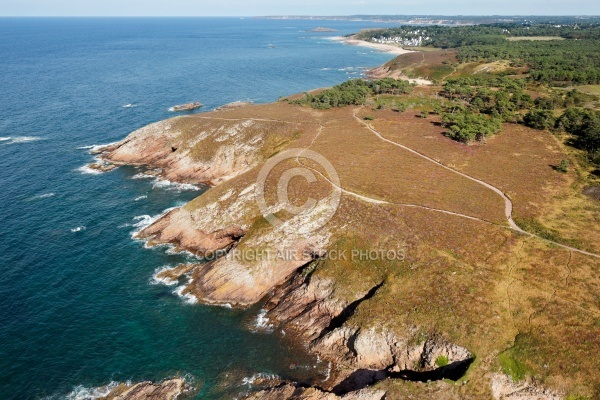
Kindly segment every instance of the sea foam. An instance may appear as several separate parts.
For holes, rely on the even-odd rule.
[[[15,137],[4,137],[0,138],[0,142],[5,145],[24,143],[32,142],[37,141],[44,140],[44,138],[35,136],[17,136]]]
[[[259,380],[276,380],[281,378],[277,375],[260,372],[253,375],[249,377],[244,377],[242,380],[242,384],[246,386],[253,386],[256,381]]]
[[[133,179],[154,179],[157,178],[153,175],[145,173],[137,173],[130,178]]]
[[[270,323],[270,319],[266,316],[268,312],[266,309],[261,309],[258,314],[254,321],[254,322],[253,326],[254,330],[264,332],[271,333],[273,330],[273,324]]]
[[[55,196],[55,193],[49,192],[51,193],[46,193],[34,196],[29,199],[29,200],[33,200],[44,199],[49,198]]]
[[[68,400],[95,400],[106,396],[120,384],[117,382],[111,381],[107,386],[87,388],[81,385],[75,386],[71,392],[67,394],[65,398]],[[131,382],[127,382],[128,386]]]
[[[147,215],[142,215],[134,217],[133,220],[138,221],[132,225],[136,228],[131,234],[132,238],[136,238],[137,234],[144,229],[149,226],[153,223],[158,219],[174,209],[179,207],[171,207],[166,209],[161,213],[157,215],[153,216]]]
[[[168,180],[162,179],[156,179],[152,187],[153,189],[158,188],[167,190],[178,191],[196,191],[200,189],[196,186],[191,184],[172,182]]]
[[[103,173],[102,171],[92,168],[88,167],[90,166],[86,164],[86,165],[80,167],[76,169],[78,171],[83,174],[95,175],[99,175]]]
[[[198,301],[197,297],[192,294],[188,293],[183,293],[183,292],[187,286],[188,285],[183,285],[178,287],[172,292],[178,296],[187,304],[193,305],[198,303]],[[191,283],[190,281],[188,284]]]
[[[154,273],[150,282],[151,284],[156,285],[161,285],[172,286],[177,285],[178,281],[167,277],[162,278],[157,276],[161,273],[167,271],[172,270],[176,267],[166,266],[162,266],[164,267],[157,268]]]

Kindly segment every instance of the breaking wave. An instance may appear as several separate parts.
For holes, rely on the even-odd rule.
[[[178,287],[172,292],[178,296],[187,304],[193,305],[198,303],[198,301],[197,297],[192,294],[188,293],[183,293],[183,292],[187,286],[188,285],[183,285]],[[190,282],[188,284],[192,282],[190,280]]]
[[[78,171],[83,174],[95,175],[99,175],[103,173],[102,171],[89,167],[90,166],[86,164],[86,165],[80,167],[76,169]]]
[[[66,395],[65,400],[94,400],[108,396],[109,393],[116,388],[120,384],[117,382],[111,381],[108,385],[100,387],[96,387],[88,388],[81,385],[75,386],[71,392]],[[130,381],[125,384],[130,385]]]
[[[157,276],[163,272],[172,270],[176,267],[166,266],[162,267],[156,269],[154,274],[153,275],[150,283],[154,285],[160,285],[173,286],[178,284],[178,280],[172,279],[167,277],[163,278]]]
[[[25,143],[37,141],[44,140],[44,138],[35,136],[19,136],[15,137],[2,137],[0,138],[0,142],[5,145],[16,144],[21,143]]]
[[[173,182],[168,180],[162,179],[157,178],[152,187],[153,189],[158,188],[167,190],[180,191],[196,191],[200,190],[198,187],[192,184],[181,183]]]

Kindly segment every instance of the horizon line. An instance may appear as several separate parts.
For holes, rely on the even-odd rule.
[[[359,14],[337,15],[288,14],[274,15],[89,15],[83,14],[81,15],[0,15],[0,18],[283,18],[307,18],[311,17],[322,18],[331,18],[368,17],[468,17],[563,17],[600,17],[600,14],[452,14],[454,15],[446,14]]]

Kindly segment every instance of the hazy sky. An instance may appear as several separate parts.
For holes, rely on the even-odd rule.
[[[0,15],[5,16],[193,16],[244,16],[277,15],[335,15],[368,14],[489,15],[600,15],[600,0],[503,0],[491,2],[484,0],[322,0],[142,0],[0,0]]]

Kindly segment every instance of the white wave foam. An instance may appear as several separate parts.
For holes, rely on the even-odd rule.
[[[134,199],[134,201],[139,201],[147,198],[149,196],[145,195],[141,195],[143,196],[139,196]]]
[[[171,244],[167,244],[168,248],[165,252],[166,254],[171,255],[185,255],[190,258],[194,258],[198,259],[195,254],[187,250],[181,249],[179,249],[175,246]]]
[[[75,233],[78,232],[85,230],[87,228],[84,226],[78,226],[80,227],[73,228],[72,227],[71,232]]]
[[[65,400],[94,400],[108,396],[109,393],[117,387],[119,386],[119,382],[110,381],[110,383],[104,386],[98,387],[87,388],[81,385],[75,386],[71,392],[66,395]],[[124,384],[128,385],[132,385],[130,381],[129,381]]]
[[[152,187],[153,189],[158,188],[167,190],[182,191],[192,190],[196,191],[200,189],[196,186],[191,184],[172,182],[168,180],[162,179],[157,178]]]
[[[253,386],[256,381],[259,380],[276,380],[281,378],[277,375],[260,372],[253,375],[249,377],[244,377],[242,380],[242,385],[251,386]]]
[[[132,233],[132,238],[136,238],[137,234],[141,231],[155,222],[155,221],[169,212],[177,208],[177,207],[166,208],[162,213],[154,216],[146,215],[135,216],[132,220],[139,221],[135,223],[134,222],[133,227],[137,228]]]
[[[254,321],[254,329],[258,331],[269,332],[269,333],[273,331],[273,324],[270,323],[270,319],[266,316],[268,312],[266,309],[261,309],[258,314],[255,320]]]
[[[130,108],[137,107],[137,105],[132,103],[129,103],[124,105],[123,104],[122,108]]]
[[[156,178],[155,176],[150,174],[144,173],[137,173],[130,178],[133,179],[152,179]]]
[[[137,216],[132,219],[139,222],[134,223],[132,226],[136,228],[131,234],[132,238],[136,238],[138,233],[150,225],[157,220],[158,217],[154,216],[146,215],[140,215],[142,216]]]
[[[178,287],[171,293],[178,295],[186,304],[191,304],[191,305],[199,303],[197,297],[192,294],[188,293],[183,293],[187,285],[183,285]]]
[[[12,143],[23,143],[42,140],[44,139],[40,137],[24,136],[22,137],[16,137],[12,138]]]
[[[80,167],[76,169],[78,171],[83,174],[95,175],[99,175],[103,173],[102,171],[92,168],[88,167],[90,166],[86,164],[86,165]]]
[[[328,368],[327,366],[325,377],[323,381],[324,382],[328,381],[330,379],[331,375],[332,365],[331,361],[328,362]]]
[[[49,192],[51,193],[47,193],[39,195],[33,197],[33,199],[42,199],[49,198],[55,196],[55,193]]]
[[[114,141],[116,142],[112,142],[104,144],[98,144],[82,146],[81,146],[76,149],[85,149],[89,150],[89,153],[93,154],[99,152],[102,148],[114,145],[120,142],[118,141]]]
[[[44,138],[35,136],[18,136],[14,137],[2,137],[0,141],[4,143],[3,144],[7,145],[14,144],[32,142],[42,140],[44,140]]]
[[[157,268],[154,273],[150,282],[151,284],[156,285],[160,285],[158,284],[169,286],[173,286],[178,284],[178,280],[176,280],[166,277],[162,278],[158,277],[159,274],[163,272],[168,271],[175,269],[175,267],[168,266],[164,266],[164,267]]]

